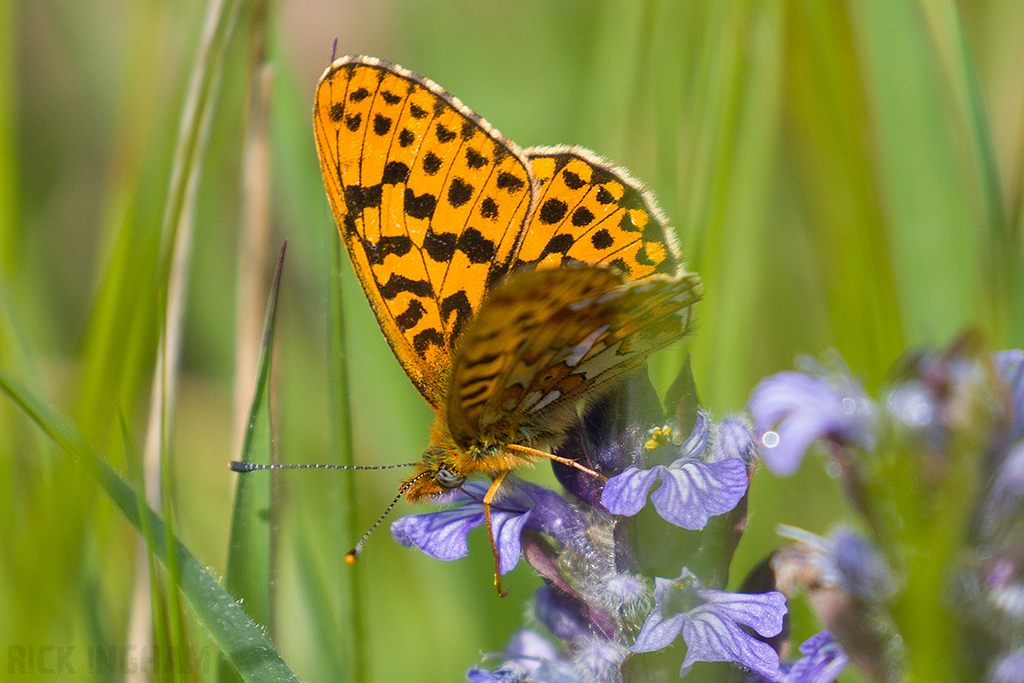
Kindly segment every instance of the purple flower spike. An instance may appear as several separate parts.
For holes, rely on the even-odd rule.
[[[761,436],[762,455],[768,468],[777,475],[791,475],[798,469],[804,455],[811,443],[820,438],[827,437],[871,449],[874,442],[874,408],[860,387],[849,381],[840,384],[819,376],[790,371],[776,374],[761,381],[753,391],[747,407],[754,420],[757,433]]]
[[[416,547],[434,558],[449,561],[464,557],[468,552],[467,535],[473,529],[485,523],[484,506],[480,501],[489,487],[489,482],[469,482],[451,498],[451,502],[466,501],[462,506],[438,512],[405,516],[391,523],[391,532],[396,541],[407,547]],[[513,495],[502,498],[499,505],[492,506],[491,515],[500,564],[500,573],[505,574],[512,570],[518,562],[521,551],[521,534],[532,513],[532,500],[516,491]]]
[[[787,609],[784,596],[776,591],[759,594],[746,594],[701,588],[697,577],[684,567],[680,577],[674,580],[656,578],[655,606],[647,618],[636,641],[630,649],[635,652],[649,652],[667,647],[681,633],[688,648],[679,676],[685,676],[694,663],[701,661],[735,662],[766,678],[774,680],[780,673],[779,656],[772,647],[746,633],[740,626],[749,627],[762,636],[771,637],[781,632]]]
[[[707,523],[709,518],[732,510],[743,496],[749,483],[746,466],[741,458],[731,458],[711,463],[697,459],[706,447],[709,431],[707,418],[701,412],[693,432],[681,448],[681,457],[667,466],[658,465],[646,470],[632,465],[606,483],[601,502],[611,513],[629,516],[637,514],[646,502],[648,493],[658,479],[663,483],[650,497],[661,517],[672,524],[691,530],[702,529]]]
[[[803,657],[792,665],[786,683],[832,683],[847,665],[849,660],[828,629],[805,641],[799,648]]]

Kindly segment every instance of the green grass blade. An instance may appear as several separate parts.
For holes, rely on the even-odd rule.
[[[140,533],[145,544],[146,563],[149,585],[153,656],[154,663],[153,670],[159,680],[163,680],[170,669],[170,655],[171,649],[167,631],[167,612],[162,598],[156,571],[156,559],[152,549],[155,545],[154,532],[148,515],[140,515]],[[126,461],[135,493],[137,509],[147,509],[145,482],[141,460],[132,439],[124,414],[119,416]],[[150,643],[141,643],[144,647]],[[180,570],[177,575],[180,579]]]
[[[163,521],[148,507],[140,509],[135,492],[96,453],[73,426],[24,389],[5,372],[0,369],[0,389],[50,437],[70,455],[92,472],[111,501],[131,525],[141,532],[143,515],[152,530],[153,543],[149,548],[166,567],[169,561],[168,552],[169,546],[181,568],[179,588],[207,631],[234,667],[246,681],[299,681],[271,645],[261,629],[170,531]]]
[[[971,157],[964,174],[970,188],[980,195],[977,201],[985,232],[982,273],[987,322],[994,342],[1003,347],[1008,339],[1020,339],[1024,328],[1024,282],[1021,265],[1021,247],[1018,235],[1014,233],[1004,213],[1004,205],[991,128],[985,106],[978,71],[970,51],[961,14],[955,3],[949,0],[938,2],[920,2],[921,12],[931,30],[932,40],[942,64],[957,115],[957,121],[969,143]]]
[[[238,477],[233,511],[226,579],[228,589],[243,601],[250,616],[259,623],[271,626],[271,567],[273,559],[272,508],[272,479],[268,472]],[[283,247],[268,300],[263,336],[257,368],[258,375],[244,435],[240,459],[244,462],[268,464],[274,460],[271,406],[271,371],[273,355],[273,342],[278,296],[285,252]]]
[[[929,343],[951,338],[967,325],[977,324],[981,298],[982,241],[978,238],[985,233],[965,191],[948,119],[948,104],[919,13],[914,3],[892,2],[849,3],[855,44],[863,62],[872,140],[878,152],[876,180],[885,203],[904,330],[909,344]]]
[[[345,324],[341,269],[349,266],[343,255],[340,239],[332,239],[334,268],[331,277],[329,322],[330,348],[330,392],[332,412],[331,422],[333,449],[338,455],[339,464],[354,465],[354,451],[352,443],[350,399],[345,349]],[[349,668],[350,679],[356,683],[364,683],[370,677],[364,603],[362,593],[362,565],[356,562],[344,578],[347,589],[347,612],[343,621],[349,625],[347,644],[350,655]],[[345,536],[351,540],[361,536],[357,516],[358,504],[356,476],[349,476],[344,479],[346,508],[345,513]]]

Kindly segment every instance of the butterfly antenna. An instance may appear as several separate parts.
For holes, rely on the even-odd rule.
[[[400,487],[397,495],[380,516],[350,551],[345,556],[345,563],[351,566],[356,562],[363,546],[366,541],[396,505],[401,498],[411,487],[417,480],[429,474],[429,471],[424,471],[412,479],[406,482]]]
[[[257,470],[311,469],[352,470],[381,470],[412,467],[420,463],[408,463],[372,466],[354,465],[316,464],[264,464],[235,461],[229,461],[229,470],[240,473],[245,473]]]

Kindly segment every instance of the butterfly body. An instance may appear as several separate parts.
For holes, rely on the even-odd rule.
[[[507,473],[549,455],[581,408],[613,389],[626,371],[691,330],[693,305],[701,298],[701,280],[683,269],[675,239],[652,196],[623,170],[578,147],[545,147],[522,150],[435,83],[397,66],[371,57],[345,57],[334,62],[320,79],[314,106],[315,137],[325,186],[339,230],[366,296],[396,357],[436,415],[429,448],[401,489],[411,501],[429,499],[461,485],[467,477],[482,473],[495,478],[486,505]]]

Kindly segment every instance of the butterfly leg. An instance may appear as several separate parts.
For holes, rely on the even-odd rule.
[[[503,471],[496,476],[483,499],[486,524],[491,545],[495,561],[495,585],[500,597],[505,597],[508,591],[503,591],[500,582],[500,564],[499,549],[496,541],[492,524],[491,513],[491,504],[496,493],[500,485],[507,475],[509,471]]]
[[[574,468],[592,476],[602,481],[607,481],[607,477],[585,466],[574,460],[562,457],[536,449],[516,444],[506,444],[505,448],[511,450],[523,452],[534,456],[546,458]]]

